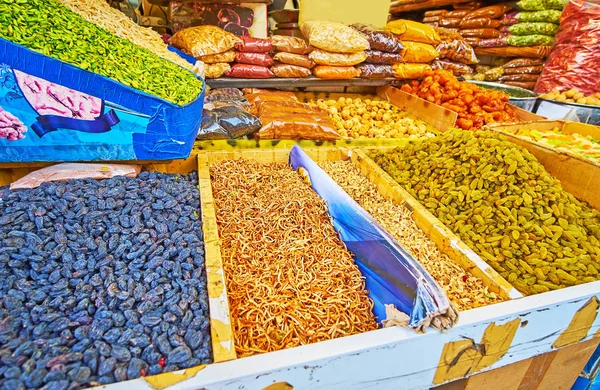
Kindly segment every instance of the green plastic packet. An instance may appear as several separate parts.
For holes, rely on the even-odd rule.
[[[538,22],[526,22],[524,23],[520,23],[510,26],[508,30],[513,35],[525,36],[528,35],[545,35],[553,37],[558,29],[559,25],[558,24]]]
[[[562,11],[556,10],[541,10],[543,11],[525,12],[518,12],[514,17],[520,22],[539,22],[552,23],[559,24],[560,18]]]
[[[511,35],[507,37],[507,44],[510,46],[515,46],[519,47],[526,46],[550,46],[554,43],[554,38],[550,36],[544,35],[527,35],[523,36]]]

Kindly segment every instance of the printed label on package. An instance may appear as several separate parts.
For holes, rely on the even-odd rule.
[[[0,162],[41,161],[134,160],[136,156],[133,144],[134,133],[145,134],[149,121],[149,116],[132,111],[108,101],[36,77],[0,63]]]

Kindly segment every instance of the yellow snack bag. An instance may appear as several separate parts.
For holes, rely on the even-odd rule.
[[[427,72],[432,71],[431,66],[427,64],[413,63],[398,63],[391,66],[393,70],[395,78],[404,79],[417,79],[422,77]]]
[[[387,31],[397,35],[400,40],[424,43],[434,45],[440,44],[441,40],[438,34],[432,26],[408,20],[399,19],[388,23],[386,27]]]
[[[402,57],[402,62],[409,63],[428,63],[439,57],[439,54],[435,48],[431,45],[422,43],[401,41],[405,48]]]

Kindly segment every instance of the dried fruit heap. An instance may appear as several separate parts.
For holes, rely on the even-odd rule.
[[[61,389],[87,387],[132,379],[212,362],[209,314],[200,219],[195,215],[199,200],[196,177],[142,172],[136,180],[120,177],[104,180],[73,180],[62,183],[47,183],[36,189],[11,191],[0,187],[0,363],[0,388],[13,389],[35,388]]]
[[[35,51],[87,70],[110,78],[134,88],[180,105],[184,105],[196,99],[202,90],[202,82],[191,72],[101,28],[73,12],[56,0],[0,0],[0,37]]]
[[[404,187],[506,279],[524,294],[532,294],[600,279],[600,218],[597,212],[562,189],[560,185],[528,151],[508,141],[502,136],[488,132],[475,133],[453,130],[417,144],[391,150],[371,153],[371,157],[400,184]]]
[[[377,329],[372,311],[373,303],[365,290],[365,282],[352,257],[335,231],[323,200],[285,163],[264,164],[248,160],[231,160],[221,162],[210,168],[226,280],[236,348],[239,357],[312,343]]]

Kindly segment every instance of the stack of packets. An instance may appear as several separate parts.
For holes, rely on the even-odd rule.
[[[276,77],[289,78],[303,78],[312,75],[311,69],[316,65],[314,61],[307,56],[315,49],[302,39],[295,37],[276,35],[272,37],[272,44],[273,48],[276,52],[273,58],[277,62],[270,68]]]
[[[484,65],[476,65],[475,70],[476,74],[465,76],[466,79],[471,79],[481,81],[499,82],[508,85],[524,88],[529,90],[533,90],[540,75],[544,68],[544,60],[536,58],[523,58],[510,59],[496,58],[494,66]]]
[[[404,48],[400,60],[402,62],[393,64],[394,77],[402,79],[415,79],[420,78],[427,72],[432,70],[430,63],[440,56],[434,47],[441,43],[441,38],[433,27],[413,21],[400,19],[388,23],[385,30],[395,35],[400,41]]]
[[[262,79],[274,77],[274,75],[270,68],[274,63],[274,59],[269,54],[272,50],[272,44],[270,40],[257,38],[245,37],[241,37],[240,41],[235,44],[235,63],[228,72],[225,73],[226,76],[237,78],[258,79]]]
[[[441,38],[441,42],[436,48],[440,55],[439,59],[434,60],[432,64],[432,69],[443,69],[451,72],[456,76],[465,76],[473,73],[473,68],[469,66],[479,62],[473,49],[464,39],[461,35],[449,29],[434,27],[435,30]]]
[[[354,24],[349,26],[365,36],[369,43],[371,49],[366,52],[367,57],[364,63],[358,65],[357,68],[359,69],[361,78],[384,78],[391,77],[395,74],[392,65],[402,62],[402,56],[405,48],[397,37],[381,28],[378,28],[372,25],[362,24]]]
[[[306,21],[300,26],[304,36],[315,49],[307,56],[317,64],[312,70],[313,74],[317,77],[327,79],[350,79],[360,76],[360,71],[354,66],[364,62],[367,58],[367,52],[370,48],[369,42],[365,36],[352,28],[338,22],[320,21]]]
[[[218,78],[230,70],[230,63],[235,60],[234,46],[242,40],[238,37],[216,26],[207,25],[186,28],[174,34],[169,41],[171,45],[181,50],[185,53],[192,56],[206,64],[205,73],[205,78]]]
[[[567,1],[563,0],[521,0],[516,5],[523,11],[506,14],[502,21],[504,26],[500,29],[504,32],[508,33],[507,42],[508,46],[551,46],[554,41],[554,37],[559,27],[560,18],[562,11],[566,5]]]

